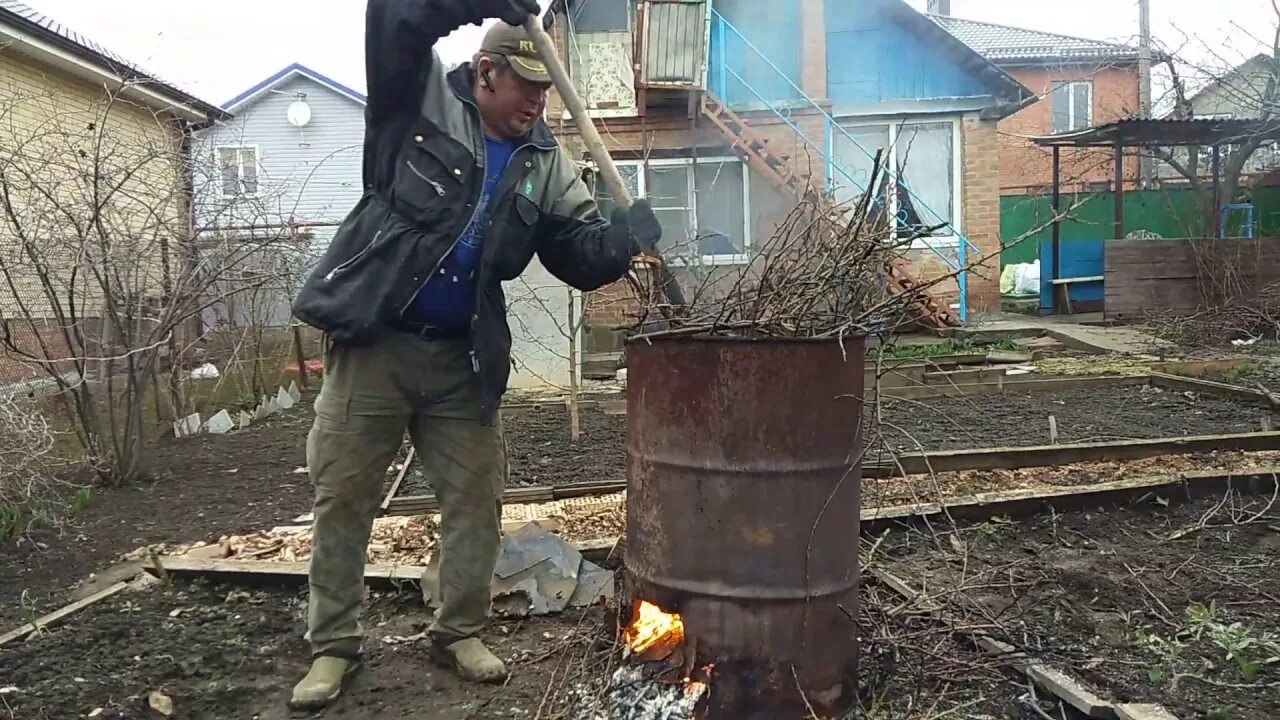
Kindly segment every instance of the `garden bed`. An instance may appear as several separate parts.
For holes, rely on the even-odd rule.
[[[1021,520],[994,518],[949,532],[889,532],[874,551],[876,562],[917,588],[960,588],[947,599],[950,607],[980,617],[1009,637],[1020,638],[1019,649],[1062,668],[1109,694],[1114,701],[1160,703],[1177,717],[1245,720],[1280,716],[1280,624],[1280,563],[1280,515],[1271,495],[1228,494],[1177,504],[1155,496],[1140,506],[1120,509],[1054,514]]]

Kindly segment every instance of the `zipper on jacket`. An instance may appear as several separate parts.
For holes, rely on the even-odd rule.
[[[323,279],[327,282],[332,281],[338,274],[348,269],[369,253],[377,243],[383,231],[380,230],[376,232],[374,237],[361,251],[351,258],[336,266],[327,273]]]
[[[444,186],[439,182],[429,178],[416,167],[411,160],[406,160],[407,167],[417,176],[424,181],[431,185],[436,192],[438,196],[443,197],[446,193]]]

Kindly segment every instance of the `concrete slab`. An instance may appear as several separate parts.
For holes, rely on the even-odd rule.
[[[1119,720],[1178,720],[1178,718],[1161,706],[1156,704],[1120,704],[1115,706],[1116,714]]]
[[[1017,316],[1011,318],[1003,317],[976,322],[963,327],[948,329],[945,333],[953,337],[988,341],[1013,340],[1046,336],[1054,338],[1069,348],[1085,352],[1136,355],[1149,355],[1162,349],[1172,349],[1174,345],[1129,326],[1092,326],[1066,319],[1062,316],[1031,317],[1027,316]]]

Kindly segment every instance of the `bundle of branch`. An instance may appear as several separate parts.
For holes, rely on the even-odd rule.
[[[932,287],[954,276],[947,275],[909,287],[895,287],[887,278],[892,268],[905,262],[904,253],[913,241],[931,234],[942,226],[905,229],[885,212],[885,186],[890,186],[877,153],[870,177],[882,178],[879,191],[866,193],[850,203],[841,203],[812,190],[794,208],[749,263],[728,269],[720,267],[701,273],[687,308],[674,308],[660,328],[649,326],[638,334],[642,337],[730,333],[745,336],[800,338],[829,338],[891,329],[914,320],[914,310]],[[692,262],[684,262],[685,275],[698,275]]]

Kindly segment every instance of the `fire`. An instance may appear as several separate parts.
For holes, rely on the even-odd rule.
[[[679,615],[668,613],[650,602],[642,601],[639,606],[636,620],[624,632],[623,637],[634,655],[641,655],[658,646],[672,649],[680,647],[684,641],[684,623]]]

